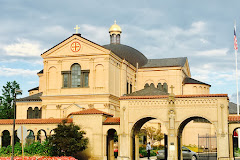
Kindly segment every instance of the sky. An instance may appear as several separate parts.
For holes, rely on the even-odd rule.
[[[100,45],[109,44],[109,35],[108,30],[115,20],[122,29],[121,43],[135,48],[144,54],[147,58],[152,59],[180,57],[187,57],[189,62],[192,78],[211,84],[210,92],[214,94],[219,93],[224,93],[229,95],[230,101],[236,102],[236,74],[235,57],[233,45],[233,32],[234,22],[236,19],[237,30],[236,34],[240,45],[240,0],[234,0],[229,1],[221,0],[203,0],[199,1],[191,0],[118,0],[74,0],[43,0],[39,1],[25,0],[0,0],[0,88],[9,81],[17,80],[23,92],[22,98],[28,95],[28,90],[38,86],[39,85],[37,73],[43,68],[43,60],[40,55],[44,52],[75,33],[74,26],[80,26],[79,33],[84,37]]]

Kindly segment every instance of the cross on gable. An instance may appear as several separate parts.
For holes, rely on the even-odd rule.
[[[173,88],[174,88],[172,84],[170,88],[171,88],[171,93],[173,93]]]
[[[78,33],[78,29],[80,29],[80,28],[77,24],[75,28],[74,28],[76,31],[76,35]]]

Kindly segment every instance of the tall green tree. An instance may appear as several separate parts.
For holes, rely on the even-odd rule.
[[[58,125],[58,127],[54,129],[54,133],[53,135],[49,137],[49,144],[52,151],[52,156],[76,156],[77,152],[85,150],[87,147],[88,142],[88,138],[84,137],[85,133],[86,135],[85,131],[81,130],[79,126],[72,124],[74,123],[66,124],[66,121],[63,121],[62,123]]]
[[[15,89],[20,89],[20,85],[15,81],[11,82],[6,82],[8,83],[4,86],[3,87],[2,92],[2,96],[0,97],[1,101],[0,110],[0,119],[13,119],[14,115],[13,103],[14,99]]]

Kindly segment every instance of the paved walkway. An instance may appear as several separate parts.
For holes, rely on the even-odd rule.
[[[158,158],[155,156],[150,157],[151,160],[156,160]],[[147,160],[147,157],[143,157],[145,158],[138,158],[141,160]]]

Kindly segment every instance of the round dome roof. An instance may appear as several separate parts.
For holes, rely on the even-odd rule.
[[[118,56],[123,59],[124,59],[130,63],[134,66],[136,67],[137,62],[139,67],[140,67],[146,64],[148,60],[147,59],[142,53],[135,49],[129,46],[120,44],[107,44],[109,45],[104,45],[103,47],[109,50],[110,50]]]
[[[116,24],[116,20],[113,25],[109,28],[109,32],[116,32],[117,31],[121,33],[122,31],[120,26]]]

